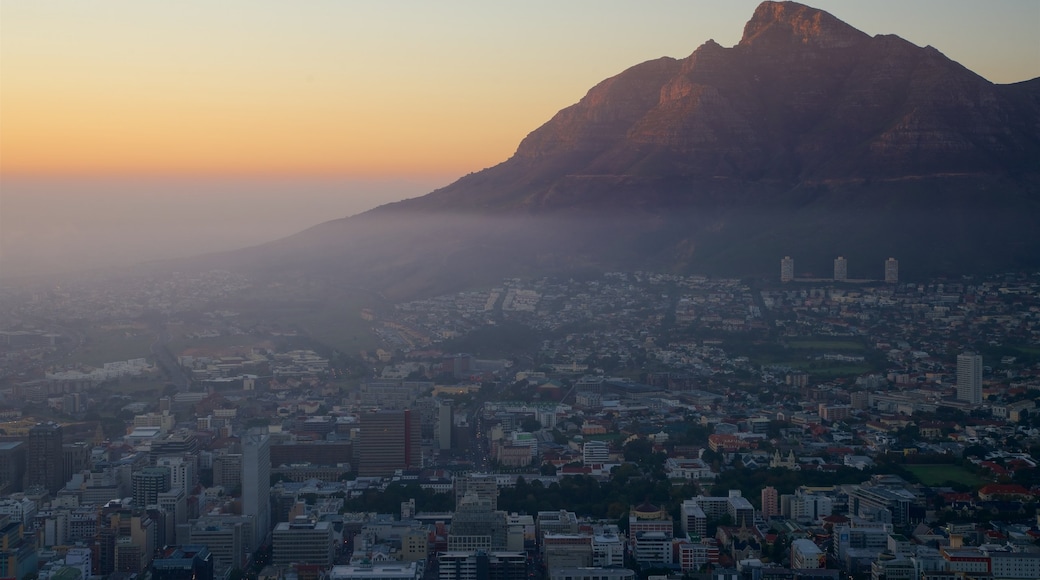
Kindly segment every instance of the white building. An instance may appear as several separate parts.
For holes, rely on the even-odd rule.
[[[957,399],[979,405],[982,401],[982,357],[974,353],[966,353],[957,356]]]
[[[834,260],[834,281],[843,281],[847,280],[847,268],[848,266],[847,261],[844,257],[840,256]]]

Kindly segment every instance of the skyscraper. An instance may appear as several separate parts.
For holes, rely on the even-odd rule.
[[[64,462],[62,442],[63,430],[61,426],[52,422],[38,424],[30,429],[28,437],[26,455],[26,475],[25,488],[35,485],[43,486],[50,494],[55,494],[64,486],[63,473]]]
[[[847,261],[843,256],[839,256],[834,261],[834,272],[833,277],[835,281],[847,281],[847,270],[848,266]]]
[[[957,399],[976,404],[982,403],[982,357],[974,353],[966,352],[957,357]]]
[[[147,467],[133,473],[131,477],[132,487],[132,504],[134,508],[141,508],[158,504],[158,495],[171,489],[171,473],[168,467]]]
[[[887,283],[898,283],[898,275],[899,269],[898,260],[891,257],[887,259],[884,265],[884,281]]]
[[[451,449],[451,438],[453,427],[453,419],[452,404],[450,400],[441,401],[439,406],[437,431],[438,435],[438,448],[442,451],[447,451]]]
[[[421,426],[418,414],[410,410],[397,411],[380,410],[363,413],[360,418],[359,475],[364,477],[393,475],[396,470],[422,466],[421,455]]]
[[[254,516],[254,546],[259,546],[266,538],[271,529],[270,504],[270,474],[271,470],[270,451],[270,439],[266,429],[250,429],[242,438],[242,514]]]
[[[780,277],[782,282],[788,282],[794,280],[794,260],[789,256],[785,256],[781,261],[781,273]]]

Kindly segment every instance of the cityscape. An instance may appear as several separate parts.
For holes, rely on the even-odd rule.
[[[48,2],[1,2],[0,165],[0,580],[1040,580],[1040,21],[1037,0],[992,3],[818,0],[819,7],[776,0],[540,2]]]
[[[355,311],[381,347],[346,353],[308,345],[300,329],[243,324],[246,314],[222,309],[227,293],[249,293],[252,280],[225,272],[147,280],[4,291],[3,319],[15,323],[3,332],[4,442],[0,445],[7,566],[52,575],[177,577],[184,569],[202,577],[456,578],[479,572],[498,578],[636,577],[677,575],[773,578],[945,578],[985,568],[993,577],[1029,578],[1040,565],[1037,538],[1040,358],[1033,346],[1040,331],[1040,276],[1021,274],[924,282],[840,280],[831,280],[759,280],[619,272],[583,279],[505,279],[497,287]],[[110,336],[134,336],[151,354],[95,366],[69,360]]]

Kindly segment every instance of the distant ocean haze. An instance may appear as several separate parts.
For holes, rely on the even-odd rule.
[[[77,178],[5,177],[0,180],[0,280],[25,275],[48,274],[97,268],[126,266],[141,262],[242,248],[282,238],[322,222],[357,214],[382,204],[422,195],[449,181],[447,177],[402,179],[292,178]]]

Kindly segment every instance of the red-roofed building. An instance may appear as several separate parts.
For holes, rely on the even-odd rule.
[[[979,489],[978,494],[979,499],[986,501],[994,500],[998,499],[1003,500],[1017,500],[1028,501],[1034,498],[1033,494],[1029,490],[1018,484],[989,484]]]

